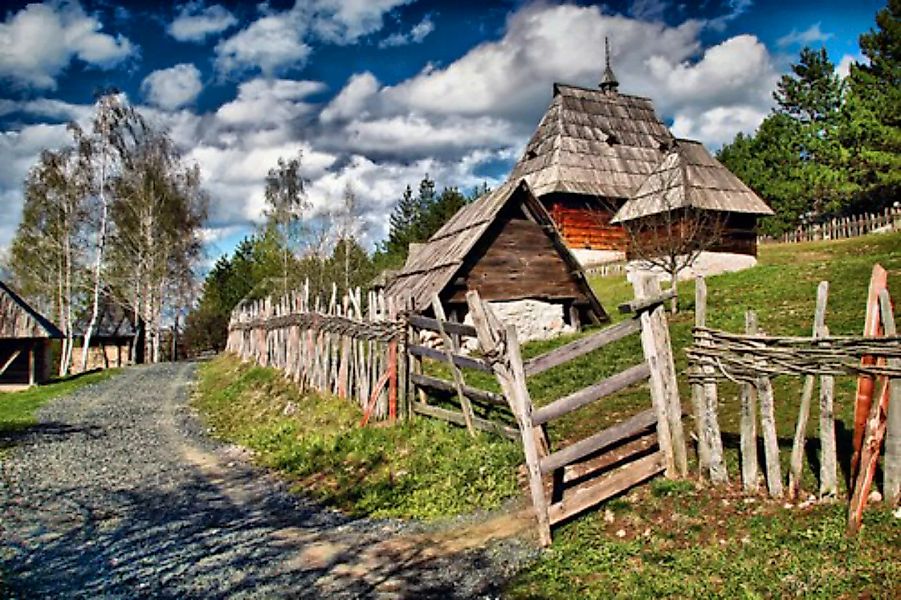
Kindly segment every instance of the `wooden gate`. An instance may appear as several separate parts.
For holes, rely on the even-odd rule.
[[[502,388],[519,427],[528,471],[531,497],[539,527],[539,539],[544,546],[551,543],[551,526],[570,518],[662,472],[671,477],[687,474],[686,450],[681,420],[682,413],[663,303],[673,297],[672,293],[662,293],[657,279],[650,276],[638,276],[634,285],[637,299],[620,307],[621,311],[634,314],[631,318],[523,363],[515,327],[502,325],[475,291],[468,292],[467,298],[481,350]],[[645,361],[539,408],[533,405],[526,383],[529,378],[636,333],[640,333]],[[651,408],[608,428],[551,453],[545,428],[548,423],[641,381],[650,380]],[[600,463],[618,465],[593,477]]]

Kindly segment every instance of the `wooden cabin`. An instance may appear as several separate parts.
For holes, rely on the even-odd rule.
[[[51,357],[53,340],[61,339],[63,335],[56,326],[30,306],[7,285],[0,281],[0,387],[31,386],[48,380],[53,372],[53,366]]]
[[[772,215],[774,211],[746,185],[710,154],[699,141],[677,139],[658,166],[614,216],[611,223],[627,225],[643,220],[649,223],[664,212],[678,212],[679,216],[673,222],[687,219],[688,211],[706,211],[710,216],[707,223],[716,223],[717,231],[712,245],[706,251],[757,257],[757,219],[761,216]],[[703,221],[695,219],[695,226]],[[651,231],[654,227],[646,227],[645,231]]]
[[[478,290],[483,299],[494,303],[530,299],[561,305],[567,323],[577,329],[581,323],[607,321],[608,317],[589,285],[576,259],[567,248],[548,213],[534,195],[525,181],[510,181],[461,209],[424,244],[412,246],[404,268],[387,285],[386,294],[397,297],[409,296],[415,311],[428,312],[433,295],[437,293],[450,319],[462,320],[466,312],[465,294],[469,290]]]
[[[112,296],[107,290],[101,297],[100,309],[96,326],[91,336],[86,371],[122,367],[143,362],[143,341],[139,339],[131,312],[113,300]],[[75,331],[79,332],[74,340],[70,372],[74,374],[81,372],[81,360],[84,338],[90,316],[89,314],[75,324]]]
[[[676,144],[676,139],[656,114],[652,99],[619,93],[619,85],[610,66],[608,49],[606,69],[597,90],[558,83],[553,84],[553,99],[510,177],[511,182],[524,178],[551,216],[566,243],[584,265],[623,260],[628,251],[629,238],[622,225],[623,219],[612,219],[619,212],[663,165]],[[697,195],[706,195],[710,201],[734,208],[743,206],[747,210],[730,210],[729,243],[743,252],[756,252],[756,220],[758,215],[773,214],[766,205],[703,149],[699,143],[679,140],[688,161],[694,161],[693,173],[714,176],[717,180],[699,183]],[[728,180],[728,187],[717,190],[711,186]],[[714,251],[736,251],[725,247]]]

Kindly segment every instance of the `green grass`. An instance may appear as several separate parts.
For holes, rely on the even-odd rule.
[[[283,473],[299,488],[326,503],[354,515],[430,519],[497,507],[518,493],[517,466],[522,460],[519,445],[484,433],[473,440],[464,429],[429,419],[419,419],[392,427],[382,425],[359,427],[361,411],[343,398],[302,394],[274,369],[248,366],[227,355],[201,365],[195,404],[204,414],[218,437],[253,448],[262,463]],[[285,415],[289,403],[294,410]]]
[[[109,369],[79,376],[74,376],[16,392],[0,393],[0,434],[7,434],[24,429],[37,423],[35,414],[39,408],[51,400],[62,395],[70,393],[81,387],[108,379],[118,373],[120,369]]]

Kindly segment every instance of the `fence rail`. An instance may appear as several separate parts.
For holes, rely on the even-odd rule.
[[[758,243],[772,243],[776,242],[793,243],[822,240],[832,240],[856,237],[879,231],[901,231],[901,207],[891,207],[886,209],[881,213],[870,213],[847,217],[837,218],[828,221],[801,226],[794,230],[775,237],[763,236],[758,238]]]

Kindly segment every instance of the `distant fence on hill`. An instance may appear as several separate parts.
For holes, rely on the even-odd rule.
[[[762,243],[771,243],[775,242],[792,243],[822,240],[830,240],[850,238],[883,231],[901,231],[901,207],[888,207],[881,213],[868,213],[850,217],[836,218],[828,221],[800,226],[795,230],[775,237],[761,236],[758,241]]]

